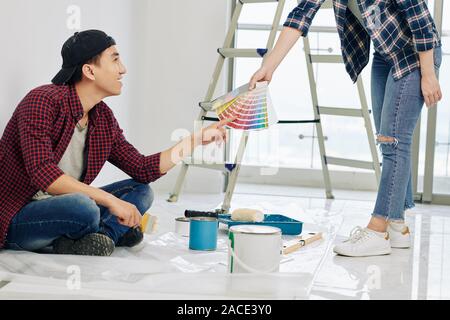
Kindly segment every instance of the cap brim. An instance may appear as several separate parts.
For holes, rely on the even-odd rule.
[[[73,68],[64,68],[59,71],[52,80],[52,83],[57,85],[61,85],[64,84],[70,80],[74,74],[76,69],[76,67],[71,67]]]

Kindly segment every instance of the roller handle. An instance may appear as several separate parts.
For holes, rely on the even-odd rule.
[[[185,214],[184,212],[185,217],[191,218],[192,217],[203,217],[218,218],[219,216],[220,215],[216,212],[204,211],[186,210],[185,209]]]
[[[311,243],[322,239],[322,233],[320,232],[318,233],[311,233],[306,236],[299,237],[298,239],[294,241],[294,244],[288,245],[283,246],[282,254],[288,254],[298,250],[307,245],[311,244]]]

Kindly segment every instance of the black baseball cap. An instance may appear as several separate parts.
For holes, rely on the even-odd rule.
[[[77,67],[99,54],[108,48],[116,44],[113,38],[102,31],[98,30],[85,30],[87,31],[77,32],[64,43],[61,52],[63,60],[62,68],[61,69],[52,80],[52,83],[59,85],[64,84],[70,80],[76,71]]]

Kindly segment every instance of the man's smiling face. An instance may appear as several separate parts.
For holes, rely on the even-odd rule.
[[[120,95],[123,84],[122,84],[121,80],[123,76],[127,71],[120,58],[120,55],[115,45],[108,48],[102,52],[99,62],[94,64],[89,65],[92,71],[93,76],[93,80],[98,89],[104,92],[106,96],[111,96]]]

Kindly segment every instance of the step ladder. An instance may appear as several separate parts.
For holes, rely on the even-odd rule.
[[[229,28],[224,41],[223,47],[218,49],[219,56],[216,65],[211,82],[207,91],[204,101],[199,104],[201,109],[197,121],[217,121],[217,118],[206,117],[207,113],[213,110],[211,102],[225,61],[228,58],[262,58],[273,48],[280,23],[281,17],[285,4],[285,0],[239,0],[236,4],[231,20]],[[256,3],[278,3],[276,9],[272,25],[265,48],[249,49],[242,49],[234,48],[234,37],[237,30],[238,22],[242,9],[245,4],[254,4]],[[184,161],[177,179],[175,187],[168,200],[170,202],[176,202],[184,182],[188,169],[190,165],[200,167],[220,170],[228,174],[227,183],[224,200],[220,210],[222,212],[228,212],[232,196],[234,191],[242,160],[248,140],[249,132],[244,131],[236,154],[234,163],[224,164],[226,165],[216,164],[197,164],[189,158]]]
[[[329,164],[362,169],[373,170],[375,174],[377,185],[379,184],[381,173],[381,166],[376,145],[375,139],[363,82],[360,74],[357,80],[357,87],[361,108],[348,108],[324,106],[320,106],[317,91],[316,80],[313,68],[313,63],[325,63],[327,64],[344,63],[341,55],[316,54],[312,54],[309,39],[309,35],[303,38],[304,49],[311,95],[315,119],[319,121],[315,122],[323,175],[327,198],[332,199],[334,198],[332,191],[328,166]],[[356,117],[363,118],[371,154],[373,161],[365,161],[333,157],[326,154],[321,118],[322,115],[352,117]],[[337,28],[321,27],[311,27],[309,32],[328,32],[337,33]],[[328,9],[332,8],[332,1],[328,0],[322,4],[321,9]]]
[[[312,123],[316,124],[322,167],[327,198],[333,198],[329,173],[328,164],[334,164],[367,169],[374,169],[379,182],[380,168],[375,142],[362,80],[358,77],[358,90],[361,103],[361,109],[335,108],[319,106],[313,68],[313,63],[343,63],[341,56],[327,56],[312,55],[309,44],[309,39],[304,37],[304,48],[307,61],[307,68],[313,105],[314,115],[314,120],[280,120],[278,124],[291,124]],[[219,56],[216,65],[204,102],[198,103],[201,109],[197,121],[215,121],[219,119],[205,116],[212,110],[212,99],[226,58],[263,58],[273,48],[277,32],[280,28],[280,20],[285,4],[285,0],[238,0],[233,14],[223,47],[218,49]],[[357,117],[363,117],[365,122],[373,159],[372,162],[336,158],[327,156],[325,152],[324,137],[320,120],[321,114]],[[238,21],[244,4],[252,3],[278,3],[272,25],[264,30],[270,30],[266,48],[250,49],[243,49],[233,48],[234,36],[238,26]],[[228,175],[224,199],[221,207],[218,211],[224,213],[228,212],[242,161],[249,137],[249,132],[243,131],[234,163],[218,164],[195,163],[190,157],[184,160],[173,191],[167,201],[172,202],[177,201],[187,173],[189,166],[193,166],[219,170]],[[321,6],[325,8],[331,8],[331,1],[327,1]],[[324,27],[328,31],[337,32],[336,28]],[[321,31],[312,26],[310,32]]]

